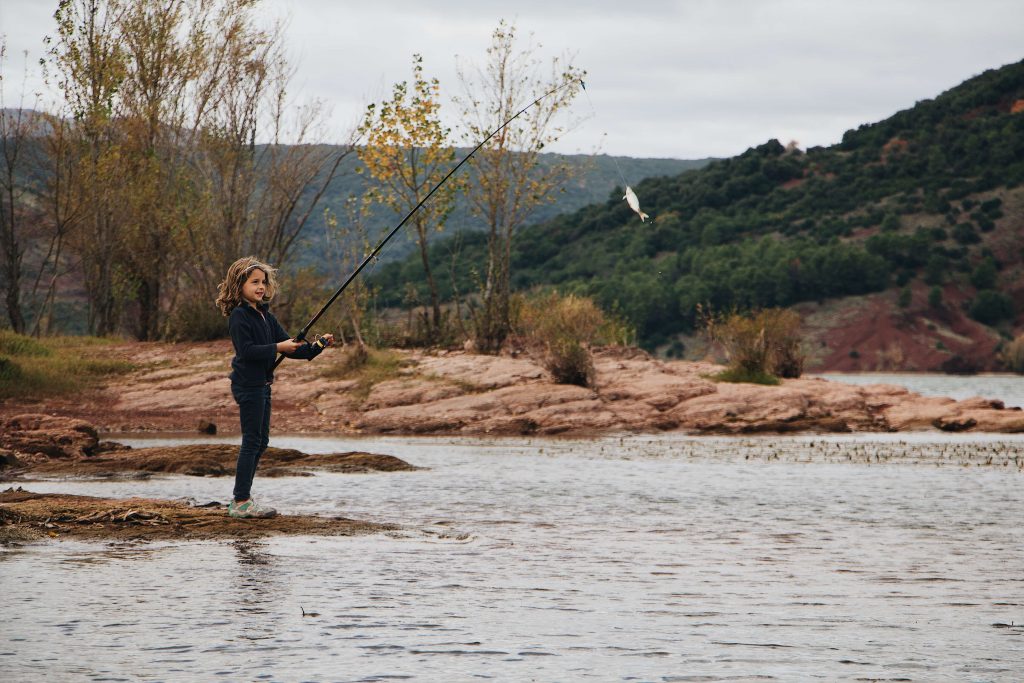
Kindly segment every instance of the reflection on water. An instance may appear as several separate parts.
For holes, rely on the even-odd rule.
[[[272,625],[263,617],[268,614],[271,621],[276,614],[272,607],[275,599],[284,589],[280,575],[280,559],[268,552],[264,542],[248,540],[238,540],[231,543],[236,556],[236,569],[232,589],[235,594],[235,609],[238,613],[238,622],[247,626],[244,637],[257,638],[257,634],[251,631],[251,626],[256,625],[261,632],[266,632],[268,636],[272,633]]]
[[[429,471],[256,480],[259,494],[284,513],[324,514],[407,523],[399,532],[352,538],[271,538],[260,541],[112,546],[65,542],[0,552],[0,583],[6,592],[0,630],[0,680],[332,680],[642,680],[939,680],[1014,681],[1024,666],[1024,532],[1021,523],[1021,469],[1010,464],[1024,455],[1024,439],[1003,437],[974,442],[964,436],[877,440],[854,436],[707,440],[676,437],[619,437],[595,440],[275,439],[275,445],[322,452],[359,448],[398,455]],[[39,482],[25,486],[36,491],[225,499],[230,480],[172,476],[132,482]],[[984,465],[991,453],[1002,453],[1007,465]]]

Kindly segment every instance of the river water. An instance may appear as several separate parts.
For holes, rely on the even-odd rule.
[[[944,396],[959,400],[979,396],[985,398],[1003,400],[1006,407],[1024,407],[1024,375],[1006,374],[951,375],[932,373],[828,373],[808,376],[822,377],[829,380],[861,385],[878,383],[904,386],[910,390],[928,396]]]
[[[0,681],[70,680],[541,681],[739,681],[762,680],[1021,681],[1024,677],[1024,479],[1020,466],[972,466],[985,457],[1014,458],[1024,454],[1024,439],[1004,436],[924,434],[739,439],[662,436],[611,437],[593,440],[389,438],[360,439],[274,438],[272,444],[316,453],[360,449],[393,454],[430,469],[415,472],[258,479],[255,493],[284,512],[347,516],[403,525],[400,531],[353,538],[274,538],[256,542],[109,544],[57,542],[1,550]],[[225,500],[231,484],[227,479],[166,476],[139,481],[45,481],[22,484],[27,490]],[[136,447],[166,442],[135,440]]]

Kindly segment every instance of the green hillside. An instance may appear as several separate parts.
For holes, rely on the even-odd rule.
[[[550,285],[592,295],[605,307],[619,311],[636,324],[642,343],[649,348],[693,327],[696,303],[710,303],[714,308],[778,306],[904,287],[918,279],[935,288],[954,282],[973,289],[969,314],[985,324],[1009,326],[1024,305],[1024,290],[1019,283],[1024,216],[1015,208],[1024,202],[1024,61],[986,72],[930,100],[923,101],[883,121],[848,131],[837,146],[787,150],[776,139],[698,170],[645,180],[634,185],[643,207],[655,220],[644,225],[627,207],[618,186],[601,201],[525,229],[518,237],[513,270],[514,286],[519,289]],[[383,266],[374,278],[385,305],[398,305],[406,282],[422,283],[422,271],[413,259]],[[477,235],[462,237],[460,291],[473,291],[473,269],[483,263],[483,243]],[[434,252],[447,259],[450,245],[438,242]]]

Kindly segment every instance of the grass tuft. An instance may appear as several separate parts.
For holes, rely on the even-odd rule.
[[[323,368],[322,375],[327,379],[347,379],[356,381],[356,385],[351,394],[360,401],[364,401],[369,395],[374,385],[399,377],[401,369],[410,365],[409,361],[400,354],[389,350],[381,350],[353,345],[340,352],[340,358]]]
[[[750,370],[740,367],[731,367],[717,374],[709,375],[710,379],[717,381],[736,383],[750,383],[766,385],[779,385],[781,381],[777,376],[762,371]]]

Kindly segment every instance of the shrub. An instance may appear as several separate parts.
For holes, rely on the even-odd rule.
[[[766,372],[754,372],[738,368],[729,368],[710,377],[714,380],[735,383],[752,383],[766,385],[776,385],[780,384],[780,379],[774,375]]]
[[[226,338],[228,334],[228,321],[211,301],[197,298],[184,300],[170,314],[167,324],[167,338],[172,341],[209,341]]]
[[[518,297],[514,308],[516,315],[513,332],[523,345],[540,356],[543,364],[558,383],[591,386],[594,380],[594,369],[589,347],[598,344],[613,344],[626,345],[632,336],[630,328],[623,322],[607,315],[589,298],[572,294],[562,295],[555,291],[527,298]]]
[[[1018,374],[1024,374],[1024,334],[1017,337],[1012,341],[1005,345],[1000,355],[1000,359],[1007,369]]]
[[[979,290],[986,289],[994,289],[998,274],[996,265],[994,261],[991,257],[987,257],[974,269],[970,276],[970,280],[973,286]]]
[[[1014,312],[1012,300],[1004,293],[992,290],[980,290],[968,309],[970,317],[984,324],[993,325],[1012,316]]]
[[[898,298],[898,306],[903,309],[908,308],[912,302],[912,291],[909,284],[901,289]]]
[[[936,285],[929,290],[928,301],[929,307],[933,309],[939,309],[942,305],[942,288]]]
[[[10,359],[4,356],[0,356],[0,381],[10,381],[12,382],[21,379],[22,373],[19,365]]]
[[[972,223],[963,222],[955,225],[952,231],[953,238],[959,243],[964,245],[975,244],[981,241],[981,239]]]
[[[720,317],[706,316],[705,321],[706,330],[711,340],[722,345],[727,353],[729,364],[728,371],[718,378],[728,381],[753,381],[764,383],[764,376],[799,377],[803,370],[804,354],[801,348],[799,334],[800,318],[793,310],[772,308],[752,312],[746,315],[735,312]],[[734,379],[737,377],[745,377],[751,379]]]

